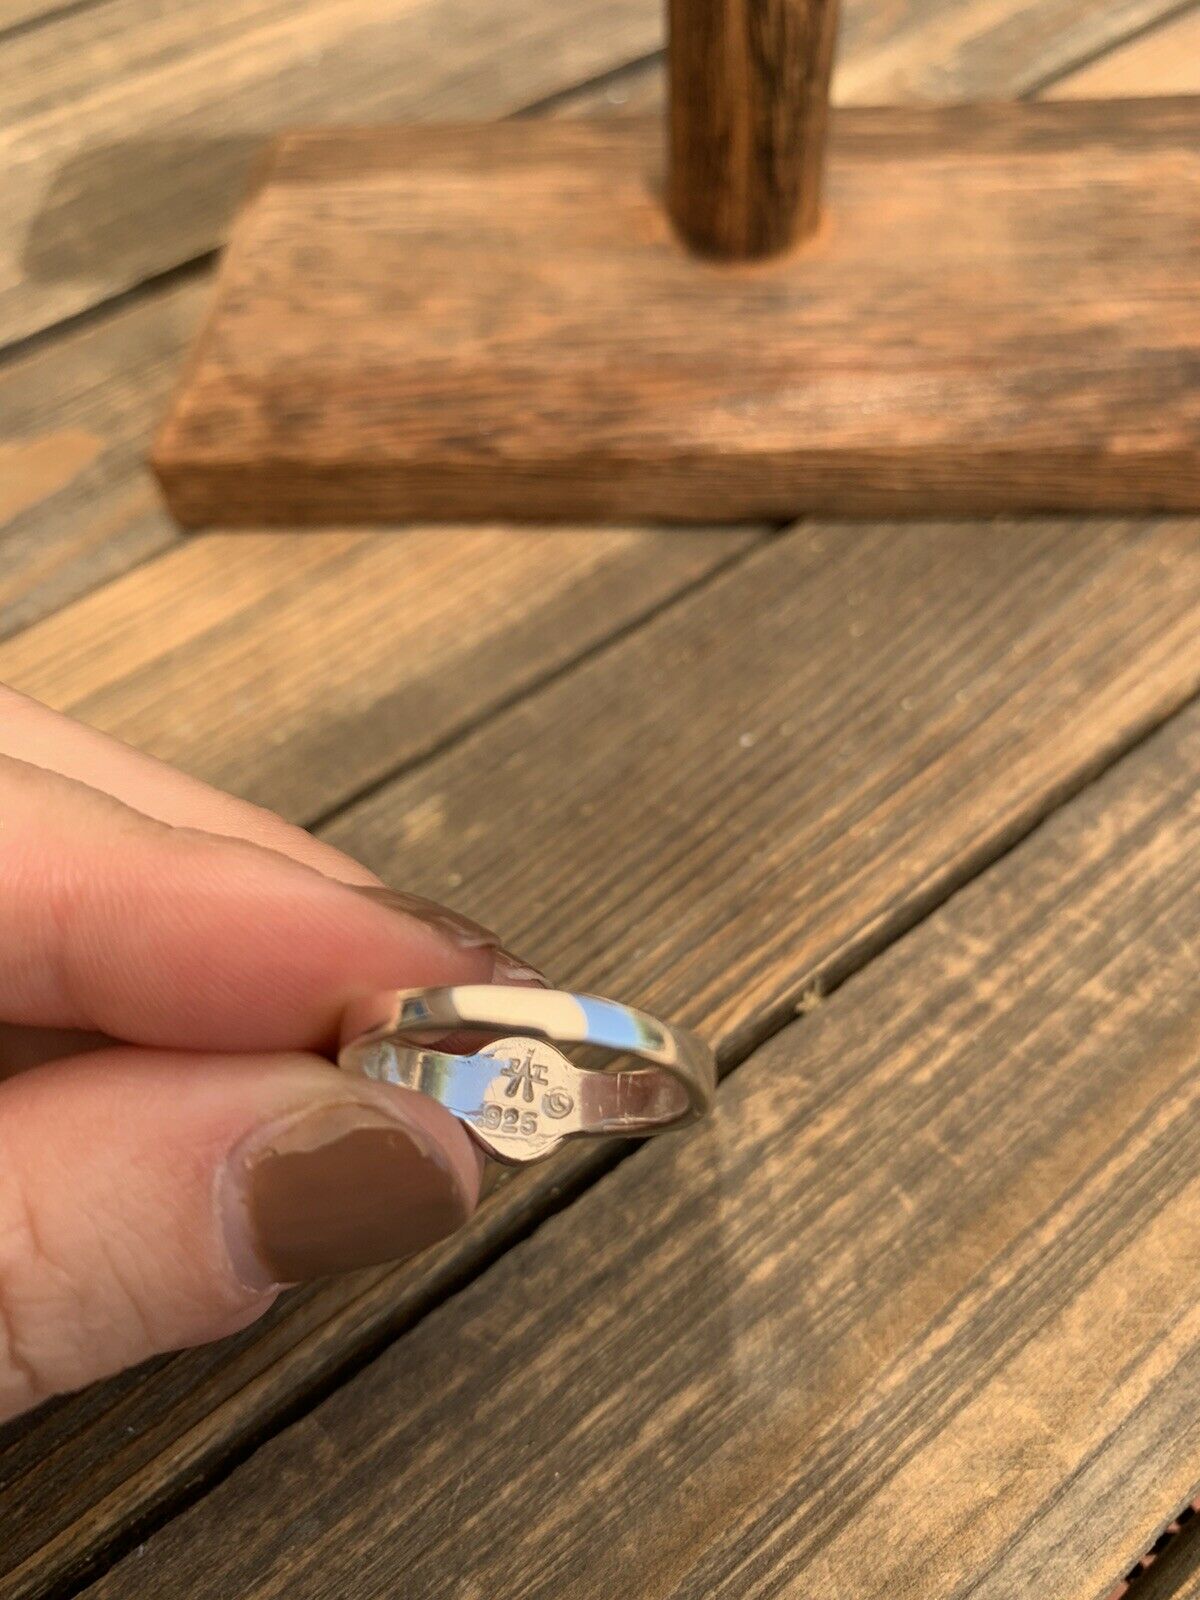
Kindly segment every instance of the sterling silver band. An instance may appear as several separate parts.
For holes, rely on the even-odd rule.
[[[520,1164],[548,1157],[567,1138],[589,1135],[652,1135],[688,1125],[709,1110],[716,1085],[714,1054],[694,1035],[619,1003],[598,997],[522,986],[468,985],[387,993],[352,1007],[344,1018],[339,1066],[378,1080],[418,1090],[439,1101],[464,1122],[487,1153],[505,1164]],[[594,1070],[577,1066],[554,1047],[556,1043],[586,1045],[608,1054],[636,1057],[648,1065],[620,1070]],[[465,1056],[431,1048],[421,1043],[462,1031],[502,1037]]]

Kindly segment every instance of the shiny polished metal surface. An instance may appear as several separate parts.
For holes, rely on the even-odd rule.
[[[352,1007],[343,1022],[340,1067],[429,1094],[460,1118],[487,1153],[505,1164],[521,1164],[547,1157],[568,1138],[592,1135],[651,1135],[687,1125],[709,1110],[717,1081],[714,1054],[695,1036],[627,1006],[599,997],[522,986],[468,985],[389,993]],[[600,1071],[575,1065],[556,1046],[560,1044],[586,1045],[616,1056],[633,1056],[644,1065]],[[462,1033],[501,1036],[467,1055],[433,1047],[440,1039]]]

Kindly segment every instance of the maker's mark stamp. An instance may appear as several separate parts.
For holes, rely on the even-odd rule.
[[[516,1036],[490,1042],[478,1054],[494,1060],[494,1076],[479,1085],[479,1102],[459,1113],[472,1125],[481,1143],[491,1154],[504,1161],[518,1162],[536,1159],[559,1146],[574,1131],[579,1112],[579,1069],[548,1041]]]
[[[557,1120],[568,1116],[574,1108],[574,1098],[564,1090],[556,1088],[548,1091],[542,1098],[542,1111],[547,1117]]]
[[[510,1061],[501,1071],[501,1075],[509,1080],[504,1094],[509,1098],[515,1098],[519,1092],[523,1092],[525,1101],[531,1105],[535,1099],[534,1084],[541,1086],[547,1084],[546,1069],[542,1064],[535,1064],[535,1050],[531,1048],[527,1051],[523,1061]]]

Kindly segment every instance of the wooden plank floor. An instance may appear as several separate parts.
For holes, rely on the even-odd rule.
[[[576,1150],[500,1190],[466,1232],[414,1265],[299,1291],[238,1340],[157,1363],[0,1431],[0,1596],[172,1593],[657,1594],[873,1593],[1104,1596],[1199,1485],[1189,1096],[1195,1069],[1195,785],[1200,674],[1200,524],[1179,520],[706,531],[441,529],[177,538],[140,465],[192,327],[245,163],[268,130],[294,119],[616,113],[657,100],[658,10],[627,0],[496,6],[242,3],[173,8],[136,0],[0,8],[0,186],[0,633],[0,678],[320,831],[391,877],[490,919],[557,978],[636,999],[698,1023],[718,1042],[728,1078],[714,1128],[642,1151]],[[842,100],[1200,91],[1197,7],[1133,0],[1083,7],[1060,0],[849,4],[836,90]],[[1185,1537],[1140,1583],[1188,1594]],[[623,1481],[638,1512],[624,1531],[587,1512]],[[470,1548],[448,1544],[447,1489]]]
[[[1017,524],[984,541],[972,525],[802,529],[768,545],[713,582],[339,816],[323,831],[382,871],[497,920],[561,981],[621,990],[704,1026],[733,1060],[819,986],[856,964],[1193,693],[1200,682],[1200,549],[1192,526]],[[15,1592],[35,1592],[41,1573],[169,1494],[182,1456],[196,1472],[225,1458],[310,1387],[405,1322],[412,1304],[459,1281],[472,1253],[482,1262],[590,1158],[577,1154],[529,1174],[512,1209],[487,1209],[470,1231],[412,1273],[377,1276],[340,1315],[336,1289],[308,1291],[229,1353],[196,1352],[98,1402],[95,1391],[49,1414],[41,1442],[24,1429],[3,1467],[21,1535],[8,1548],[32,1563]],[[206,777],[228,757],[200,719],[201,743],[172,753]],[[244,763],[255,760],[260,734],[235,717],[224,724]],[[286,647],[306,652],[305,636],[285,627],[275,635],[276,667],[288,677]],[[81,654],[128,629],[110,612]],[[247,683],[228,676],[213,686],[243,700]],[[292,754],[307,766],[303,718]],[[418,597],[403,586],[394,592],[401,611]]]
[[[1195,1286],[1200,1030],[1193,952],[1200,937],[1200,707],[1176,720],[803,1020],[785,1028],[732,1074],[713,1122],[688,1138],[640,1150],[94,1587],[97,1599],[156,1591],[197,1595],[388,1595],[400,1573],[409,1593],[510,1597],[857,1595],[866,1600],[964,1593],[1009,1600],[1035,1572],[1056,1600],[1093,1597],[1158,1531],[1161,1509],[1193,1493],[1200,1454],[1200,1305]]]

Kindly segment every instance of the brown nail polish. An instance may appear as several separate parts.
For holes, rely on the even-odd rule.
[[[422,921],[444,933],[459,948],[479,948],[498,947],[501,941],[498,935],[457,911],[421,896],[381,886],[353,885],[356,890],[381,905]]]
[[[337,1103],[317,1108],[285,1123],[241,1160],[231,1248],[236,1264],[246,1256],[246,1244],[271,1283],[292,1283],[412,1256],[459,1228],[469,1217],[470,1205],[449,1165],[422,1136],[380,1110],[354,1103]]]

